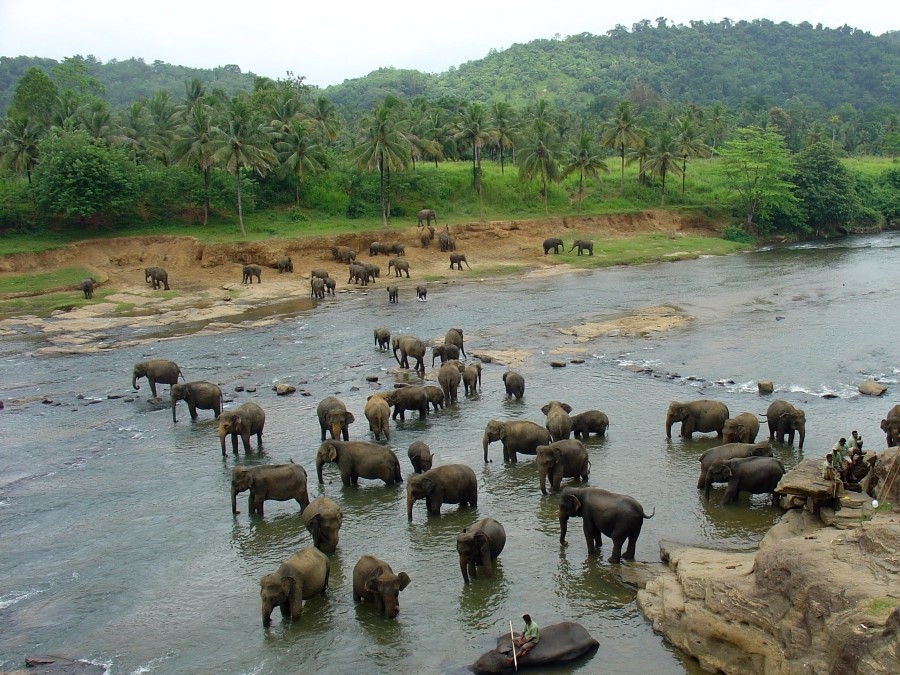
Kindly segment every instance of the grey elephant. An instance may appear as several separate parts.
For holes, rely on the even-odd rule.
[[[355,602],[366,601],[374,602],[379,613],[386,618],[392,619],[396,617],[400,610],[399,595],[410,583],[411,579],[406,572],[394,573],[390,565],[377,557],[370,555],[363,555],[354,567],[352,579],[352,594]]]
[[[415,370],[424,373],[425,369],[424,362],[424,358],[426,350],[426,346],[423,341],[413,336],[407,335],[392,337],[392,347],[394,356],[401,368],[409,369],[409,357],[415,358]]]
[[[310,282],[311,290],[310,296],[317,299],[324,299],[325,295],[325,284],[324,279],[317,277],[313,277]]]
[[[555,254],[559,254],[562,247],[564,250],[564,243],[562,239],[558,238],[548,238],[543,241],[543,247],[544,255],[547,255],[552,248]]]
[[[445,225],[445,229],[439,234],[438,238],[440,251],[443,252],[455,251],[455,238],[450,235],[448,230]]]
[[[349,264],[356,259],[356,253],[352,248],[345,246],[332,246],[330,250],[333,259],[344,264]]]
[[[416,294],[417,300],[423,301],[427,301],[427,286],[423,285],[418,285],[416,288]]]
[[[279,607],[283,618],[300,619],[303,600],[308,600],[319,595],[324,595],[327,588],[330,571],[330,563],[327,557],[314,547],[307,547],[297,552],[279,566],[276,572],[262,576],[260,583],[260,594],[263,626],[267,628],[271,625],[271,614],[275,607]]]
[[[569,251],[570,252],[573,250],[578,249],[577,255],[581,256],[585,251],[591,256],[593,256],[593,241],[587,240],[578,239],[574,241],[572,246]]]
[[[231,435],[233,454],[238,455],[238,436],[242,438],[243,448],[245,453],[251,452],[250,437],[255,434],[257,438],[257,448],[260,453],[263,449],[262,436],[266,417],[263,409],[254,402],[246,402],[233,409],[222,411],[218,418],[218,432],[223,457],[226,457],[226,437]]]
[[[772,456],[772,449],[769,441],[760,443],[730,443],[710,448],[702,453],[698,459],[701,465],[701,469],[697,485],[697,489],[705,489],[705,495],[708,499],[712,482],[709,478],[709,468],[714,462],[753,456]]]
[[[467,358],[464,348],[464,341],[463,330],[459,328],[450,328],[446,333],[444,339],[444,345],[455,345],[459,350],[463,357]]]
[[[421,441],[415,441],[408,447],[408,456],[413,467],[415,473],[423,473],[431,469],[433,464],[433,456],[428,445]]]
[[[293,273],[293,265],[291,257],[287,256],[279,258],[276,262],[276,267],[280,274],[286,272]]]
[[[538,446],[551,444],[552,440],[550,433],[546,428],[532,421],[520,420],[507,421],[495,420],[490,420],[486,426],[482,439],[484,456],[484,462],[488,463],[488,448],[490,443],[501,440],[503,451],[503,458],[505,462],[517,462],[517,453],[532,455],[536,454]]]
[[[168,273],[163,267],[150,267],[144,269],[145,278],[145,282],[150,283],[154,289],[164,288],[164,290],[170,290],[170,287],[168,283]]]
[[[550,433],[553,440],[555,441],[567,439],[571,436],[572,424],[572,420],[568,413],[572,411],[572,407],[569,404],[554,400],[543,406],[541,410],[546,416],[545,426]]]
[[[158,397],[157,389],[156,387],[157,383],[164,384],[173,385],[177,383],[179,378],[184,379],[179,366],[171,360],[159,359],[148,360],[135,363],[133,367],[132,380],[132,388],[136,390],[140,389],[137,380],[146,377],[150,386],[152,394],[154,398]]]
[[[454,269],[454,267],[460,271],[462,271],[462,264],[465,263],[467,268],[472,269],[467,261],[465,254],[452,253],[449,257],[450,263],[450,270]]]
[[[351,264],[348,268],[349,274],[348,283],[354,282],[359,285],[366,286],[368,285],[369,273],[366,267],[361,264]]]
[[[798,448],[802,450],[805,438],[805,412],[786,401],[779,399],[770,404],[766,412],[766,416],[771,439],[783,444],[785,435],[787,435],[789,444],[793,444],[795,433],[799,436]]]
[[[524,395],[525,382],[524,377],[516,371],[505,371],[502,376],[502,380],[505,386],[506,393],[506,397],[509,398],[515,397],[519,401]]]
[[[388,285],[387,290],[390,303],[397,303],[398,301],[399,288],[395,285]]]
[[[585,439],[589,438],[590,434],[594,433],[600,436],[604,436],[609,426],[609,421],[608,417],[604,412],[597,410],[590,410],[571,416],[572,428],[572,433],[575,438]]]
[[[619,563],[621,559],[634,560],[636,544],[645,519],[653,518],[655,510],[648,515],[639,502],[630,496],[618,494],[599,488],[579,488],[567,487],[562,490],[559,507],[560,535],[560,545],[567,546],[566,536],[568,519],[572,517],[581,517],[583,521],[583,529],[589,554],[602,547],[601,534],[613,540],[613,551],[608,559],[609,563]],[[622,548],[627,539],[627,547],[623,555]]]
[[[310,271],[310,280],[317,277],[323,279],[331,278],[329,271],[323,268],[317,268]]]
[[[343,520],[343,514],[339,505],[326,496],[320,496],[313,500],[303,509],[302,516],[305,526],[313,538],[314,547],[326,554],[334,554],[339,542],[339,533]]]
[[[723,441],[725,444],[734,443],[755,443],[760,427],[759,421],[755,415],[748,412],[737,414],[734,418],[729,418],[725,421],[723,429]]]
[[[430,385],[425,385],[424,387],[428,400],[432,404],[433,410],[444,409],[445,397],[442,388],[438,386]]]
[[[431,226],[432,224],[436,224],[436,214],[434,209],[421,209],[417,214],[417,225],[420,227]]]
[[[390,348],[391,336],[389,329],[381,327],[374,329],[374,341],[376,346],[381,350],[385,351]]]
[[[676,422],[681,422],[681,430],[680,435],[684,438],[690,439],[694,432],[706,433],[715,431],[720,439],[723,435],[724,422],[729,418],[729,412],[727,406],[720,401],[704,399],[687,402],[672,401],[668,409],[666,417],[666,432],[667,438],[671,438],[671,427]]]
[[[390,434],[389,423],[391,415],[391,409],[384,397],[379,393],[374,393],[367,398],[366,404],[364,410],[364,414],[369,423],[369,429],[374,435],[376,440],[380,441],[382,434],[388,442],[390,439]]]
[[[362,441],[346,441],[328,440],[321,444],[316,455],[316,469],[319,483],[323,483],[323,468],[326,463],[337,464],[341,474],[342,483],[345,487],[358,486],[359,478],[383,480],[387,485],[403,482],[398,459],[391,449],[381,445]]]
[[[389,245],[376,241],[369,244],[369,256],[375,256],[381,254],[387,255],[390,250]]]
[[[409,278],[409,263],[407,260],[400,258],[390,258],[388,262],[388,273],[393,268],[396,277],[402,277],[404,271],[406,273],[406,277]]]
[[[261,266],[256,264],[247,264],[242,267],[242,280],[241,284],[252,284],[255,276],[257,283],[261,283]]]
[[[432,364],[434,367],[435,360],[439,357],[442,364],[449,360],[454,360],[459,359],[460,354],[459,347],[453,344],[444,344],[440,345],[432,345],[433,362]]]
[[[177,422],[176,413],[176,404],[180,399],[187,402],[191,419],[196,422],[198,416],[197,409],[204,409],[213,410],[216,418],[221,414],[223,397],[221,389],[215,384],[204,381],[195,381],[173,384],[170,390],[170,394],[173,422]]]
[[[540,629],[540,641],[535,647],[517,659],[515,669],[511,657],[513,649],[510,631],[507,631],[496,640],[496,647],[481,655],[469,668],[477,675],[512,675],[519,670],[541,668],[546,672],[558,672],[557,665],[577,660],[597,650],[600,644],[582,625],[574,622],[562,622],[557,624],[543,625]],[[514,637],[522,637],[519,633]]]
[[[412,509],[416,501],[425,498],[427,512],[439,516],[442,504],[467,504],[473,507],[477,507],[477,480],[474,472],[469,466],[461,464],[449,464],[433,468],[423,473],[408,475],[407,486],[407,507],[408,521],[412,522]]]
[[[392,419],[395,420],[399,418],[401,421],[405,421],[405,411],[410,410],[419,411],[419,419],[425,419],[428,413],[430,398],[428,393],[424,387],[418,386],[408,386],[384,392],[381,394],[385,399],[393,408]]]
[[[405,256],[405,246],[400,243],[394,243],[390,245],[389,252],[397,256]]]
[[[423,229],[419,236],[420,243],[423,248],[428,248],[431,242],[434,238],[435,231],[433,226],[428,226],[423,228]]]
[[[590,473],[590,463],[587,450],[581,441],[574,439],[556,441],[548,445],[537,446],[536,461],[538,468],[539,481],[542,494],[547,495],[546,480],[550,476],[551,492],[559,492],[562,478],[579,478],[583,481],[587,481]]]
[[[886,443],[888,448],[900,445],[900,405],[894,405],[888,412],[886,416],[880,423],[880,428],[886,435]]]
[[[83,280],[79,284],[79,289],[84,293],[84,299],[92,299],[93,297],[94,288],[96,284],[96,280],[93,278],[88,278]]]
[[[349,431],[348,426],[355,421],[355,417],[346,408],[345,404],[334,396],[328,396],[319,402],[316,412],[320,427],[322,442],[326,437],[326,433],[330,431],[332,439],[338,439],[349,440]]]
[[[478,389],[481,385],[482,368],[480,363],[471,363],[465,367],[462,373],[462,377],[464,388],[465,396],[475,395]]]
[[[232,469],[231,488],[231,502],[233,514],[239,514],[237,507],[236,498],[239,493],[249,490],[248,507],[250,514],[264,516],[264,502],[268,500],[281,501],[296,500],[303,510],[309,503],[307,488],[307,475],[305,469],[300,465],[292,462],[287,464],[257,466],[255,467],[236,467]]]
[[[443,391],[446,404],[452,405],[456,404],[458,395],[458,388],[461,381],[461,375],[456,361],[448,361],[442,364],[438,372],[438,381]]]
[[[770,494],[773,505],[777,504],[778,495],[774,491],[785,472],[783,464],[777,457],[753,456],[717,461],[712,463],[708,471],[707,481],[711,483],[716,482],[728,482],[724,496],[721,504],[726,505],[737,500],[741,491],[745,491],[754,494]]]
[[[470,577],[475,578],[477,574],[477,567],[481,567],[487,577],[493,576],[493,565],[505,546],[506,540],[505,528],[496,519],[487,517],[477,521],[457,535],[456,544],[460,568],[465,584],[470,583]]]
[[[324,279],[324,283],[327,293],[333,296],[335,295],[336,285],[336,280],[330,277]]]

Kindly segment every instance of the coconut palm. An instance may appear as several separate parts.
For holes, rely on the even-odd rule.
[[[221,133],[214,120],[213,111],[208,105],[199,104],[190,108],[183,124],[176,130],[172,146],[172,152],[175,159],[181,166],[196,168],[203,178],[204,190],[203,225],[207,224],[208,220],[210,197],[210,174],[213,163],[213,156],[216,147],[214,141]]]
[[[328,143],[332,143],[337,140],[340,132],[340,125],[335,107],[329,100],[323,97],[318,97],[314,102],[311,116],[322,138]]]
[[[504,172],[504,149],[508,149],[512,150],[515,146],[513,138],[513,134],[517,131],[517,127],[513,113],[512,107],[508,103],[500,101],[495,101],[491,104],[490,111],[490,115],[493,127],[492,137],[495,144],[499,151],[499,155],[502,175]]]
[[[134,102],[119,113],[115,126],[116,130],[112,139],[117,144],[124,146],[133,162],[137,162],[139,157],[145,156],[150,138],[150,121],[145,103],[142,99]]]
[[[680,159],[678,142],[667,129],[663,129],[649,144],[647,157],[641,168],[648,173],[660,177],[662,185],[661,192],[661,206],[665,206],[665,190],[666,178],[669,173],[679,174],[682,170],[677,161]]]
[[[579,207],[582,203],[584,194],[584,180],[586,176],[599,180],[600,173],[609,173],[609,169],[604,159],[599,155],[594,153],[592,147],[594,139],[590,133],[581,132],[576,149],[568,155],[562,176],[567,176],[578,171],[579,177],[579,187],[578,191]]]
[[[472,102],[464,107],[457,123],[454,138],[462,141],[471,146],[472,152],[473,174],[473,187],[480,196],[481,193],[480,166],[480,158],[481,150],[491,139],[492,128],[486,110],[482,104],[477,102]]]
[[[685,194],[685,186],[686,166],[688,158],[699,157],[708,157],[711,153],[711,149],[702,139],[700,131],[697,127],[691,115],[686,114],[676,119],[676,136],[675,140],[678,153],[682,158],[682,194]]]
[[[558,159],[558,154],[550,125],[544,119],[537,119],[534,123],[534,130],[530,139],[523,144],[518,154],[519,176],[521,180],[532,180],[536,177],[540,177],[542,188],[541,192],[546,216],[549,214],[547,200],[548,196],[547,185],[548,181],[555,182],[560,181],[562,174]]]
[[[179,124],[179,113],[171,102],[169,93],[161,89],[149,99],[147,107],[150,119],[150,128],[148,142],[148,146],[153,155],[161,160],[168,167],[172,160],[171,155],[171,145],[175,137]]]
[[[47,129],[37,120],[23,117],[6,117],[0,125],[0,167],[10,169],[20,174],[24,173],[30,186],[32,173],[36,164],[38,155],[37,148],[38,143],[45,134]]]
[[[715,154],[717,146],[724,137],[727,126],[727,112],[724,106],[720,104],[714,104],[710,110],[709,115],[705,121],[708,134],[712,142],[712,153]]]
[[[636,121],[636,116],[629,102],[623,99],[617,105],[615,113],[603,126],[600,141],[602,146],[617,150],[621,158],[621,190],[624,195],[624,171],[626,151],[640,144],[642,132]]]
[[[280,134],[274,145],[283,172],[292,174],[296,180],[295,187],[295,193],[296,205],[300,205],[300,190],[303,179],[308,175],[313,175],[324,171],[326,162],[322,148],[311,129],[311,122],[298,119],[294,119],[287,131]]]

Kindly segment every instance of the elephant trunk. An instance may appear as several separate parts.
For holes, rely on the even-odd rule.
[[[798,445],[798,449],[802,449],[803,447],[805,436],[805,427],[800,427],[798,430],[799,438]]]
[[[564,546],[567,545],[566,539],[567,529],[567,524],[569,516],[562,510],[560,510],[559,514],[560,532],[560,536],[559,540],[560,544]]]
[[[408,521],[412,523],[412,509],[416,499],[412,494],[407,494],[407,509]]]
[[[178,400],[173,397],[171,401],[172,415],[173,423],[177,423],[176,412],[176,405],[177,401]]]
[[[316,468],[318,480],[320,484],[324,482],[323,479],[323,470],[324,460],[317,456],[316,461]]]
[[[666,421],[666,435],[668,439],[671,439],[671,429],[673,425],[677,420],[671,416],[667,416]]]
[[[138,376],[137,372],[133,372],[132,383],[132,388],[136,390],[140,390],[140,386],[137,384],[137,380]]]
[[[398,349],[396,346],[393,350],[393,352],[396,362],[397,360],[398,365],[402,365],[401,361],[397,354]]]
[[[240,513],[237,507],[236,497],[239,491],[233,486],[231,490],[231,498],[232,512],[236,515]],[[224,455],[224,450],[223,453]]]
[[[488,464],[488,449],[489,445],[492,440],[490,436],[486,432],[483,436],[483,444],[484,462]]]
[[[226,433],[224,429],[220,429],[219,434],[222,456],[225,457],[226,455]]]
[[[337,422],[331,423],[331,430],[332,439],[336,440],[340,440],[342,433],[341,424]]]
[[[269,628],[271,624],[271,620],[270,616],[274,607],[273,605],[263,600],[262,609],[262,623],[265,628]]]
[[[466,558],[462,554],[459,557],[459,565],[464,581],[466,584],[470,583],[468,572],[468,563]]]
[[[539,471],[540,488],[543,495],[547,495],[546,486],[547,471],[542,468]]]

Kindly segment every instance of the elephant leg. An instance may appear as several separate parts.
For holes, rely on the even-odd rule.
[[[283,619],[289,618],[291,616],[290,607],[290,603],[287,599],[281,603],[280,602],[279,608]]]
[[[259,496],[255,495],[254,497],[256,513],[261,517],[264,516],[264,503],[265,499],[263,496]]]
[[[256,503],[254,495],[252,489],[248,497],[248,512],[252,515],[256,513]]]
[[[261,430],[257,432],[257,439],[258,449],[257,447],[258,452],[262,452],[263,448],[262,436],[262,432]]]
[[[608,562],[613,563],[619,563],[621,560],[621,553],[622,545],[626,539],[623,537],[621,538],[617,538],[613,540],[613,549],[611,554],[609,558],[608,557]]]
[[[244,450],[245,454],[251,452],[250,439],[250,434],[248,429],[247,431],[243,432],[241,437]],[[235,454],[237,454],[237,448],[235,448]],[[235,440],[235,446],[236,444],[236,438]]]
[[[148,378],[149,383],[152,394],[154,398],[158,397],[156,386],[156,382],[153,378]]]
[[[598,540],[595,547],[595,537],[592,524],[588,519],[584,519],[583,526],[583,530],[587,546],[588,553],[593,554],[597,549],[601,547]]]
[[[637,534],[633,534],[628,537],[628,543],[625,552],[622,556],[623,559],[628,560],[635,560]]]
[[[196,405],[190,401],[188,401],[189,412],[191,417],[192,421],[196,421],[198,419],[198,415]]]

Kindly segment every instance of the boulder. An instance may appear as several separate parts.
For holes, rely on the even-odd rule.
[[[274,388],[277,395],[282,396],[291,394],[296,391],[296,387],[290,384],[278,383]]]
[[[858,390],[861,394],[871,396],[882,396],[888,388],[872,379],[869,379],[859,385]]]

